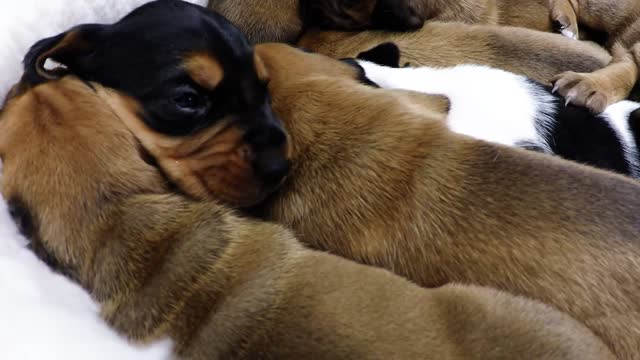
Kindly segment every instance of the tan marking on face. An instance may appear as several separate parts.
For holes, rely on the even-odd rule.
[[[216,88],[224,78],[224,70],[218,61],[210,55],[205,53],[196,53],[188,55],[184,61],[186,70],[194,81],[207,90],[212,90]]]
[[[245,131],[235,126],[233,117],[224,118],[214,125],[197,133],[186,136],[170,136],[159,133],[150,128],[140,117],[140,106],[135,100],[112,91],[101,93],[112,106],[118,115],[147,151],[151,154],[168,177],[185,193],[197,199],[212,199],[238,206],[251,206],[267,195],[253,170],[252,163],[254,154],[250,146],[244,142]]]

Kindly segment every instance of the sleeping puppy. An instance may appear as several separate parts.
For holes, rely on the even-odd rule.
[[[640,186],[630,179],[535,153],[483,142],[450,132],[444,123],[448,105],[443,97],[373,88],[361,68],[316,54],[306,53],[284,45],[259,45],[256,49],[269,74],[274,109],[282,120],[289,136],[292,170],[281,188],[251,213],[290,226],[305,244],[363,263],[387,268],[425,287],[434,287],[453,282],[491,286],[542,300],[574,316],[603,338],[620,359],[634,359],[640,344],[640,269],[640,246],[637,235],[640,225]],[[163,169],[169,178],[175,181],[182,175]]]
[[[316,54],[310,54],[282,45],[261,45],[256,48],[256,59],[266,68],[274,109],[283,122],[290,139],[287,155],[292,163],[291,172],[277,192],[251,211],[291,227],[305,244],[364,263],[387,268],[421,285],[432,288],[453,282],[487,285],[539,299],[573,315],[599,334],[623,359],[633,358],[640,343],[640,283],[636,280],[640,275],[640,246],[636,237],[640,224],[640,186],[630,179],[538,154],[475,140],[450,132],[444,124],[449,104],[444,97],[373,88],[361,68]],[[179,185],[188,182],[208,184],[207,147],[199,147],[196,155],[204,154],[199,171],[185,173],[171,168],[156,144],[166,142],[167,136],[145,128],[145,122],[127,117],[123,120],[171,181]],[[81,53],[68,57],[69,69],[88,78],[101,75],[106,83],[122,75],[121,58],[112,58],[94,75],[90,57]],[[210,31],[205,25],[198,31],[185,31],[182,21],[166,21],[161,16],[158,22],[145,21],[147,33],[162,27],[167,40],[173,32],[198,38]],[[125,49],[127,42],[114,42],[107,36],[91,45],[94,52]],[[121,87],[134,108],[145,108],[154,97],[137,97]],[[157,43],[158,52],[146,51],[136,55],[137,60],[148,65],[163,49]],[[142,49],[150,37],[137,36],[135,32],[127,35]],[[105,33],[117,32],[118,23]],[[182,44],[190,44],[188,37],[181,38]],[[155,73],[163,74],[163,67],[156,67]],[[190,137],[179,137],[187,145]],[[48,46],[60,46],[54,40]],[[36,71],[28,65],[26,72]],[[199,97],[208,92],[200,89]],[[34,50],[29,57],[39,56]]]
[[[134,342],[147,343],[168,337],[174,341],[176,355],[181,359],[295,359],[308,358],[335,359],[390,358],[487,359],[615,359],[612,353],[593,333],[567,315],[540,303],[486,288],[454,285],[428,290],[381,269],[360,265],[333,255],[304,248],[289,231],[280,226],[239,217],[233,211],[212,201],[197,202],[172,192],[155,164],[149,163],[137,139],[123,121],[146,123],[132,99],[94,84],[69,76],[34,86],[26,81],[12,96],[0,116],[0,157],[4,164],[1,190],[15,219],[37,255],[51,267],[77,281],[99,303],[102,317],[116,330]]]
[[[596,115],[584,108],[565,104],[559,96],[552,94],[551,89],[525,77],[497,69],[475,65],[460,65],[452,68],[410,67],[399,68],[400,51],[394,43],[385,43],[358,55],[358,63],[365,71],[366,77],[377,85],[386,88],[402,89],[446,96],[451,102],[447,120],[448,127],[455,132],[477,138],[510,146],[516,146],[538,151],[625,174],[636,178],[640,177],[640,156],[637,149],[640,139],[640,103],[625,101],[609,106],[601,115]]]
[[[164,141],[154,143],[154,151],[163,153],[161,166],[185,175],[186,182],[178,184],[189,195],[200,197],[207,195],[238,206],[248,206],[260,201],[263,194],[276,188],[288,171],[286,136],[269,103],[264,67],[254,56],[253,50],[244,36],[224,18],[202,7],[179,1],[168,0],[151,2],[136,9],[113,26],[93,24],[79,26],[57,36],[42,40],[35,44],[25,58],[25,80],[33,85],[74,71],[88,80],[119,88],[137,99],[148,99],[139,110],[145,121],[138,131],[164,135]],[[200,171],[215,173],[204,183],[187,180]],[[182,32],[173,32],[173,28],[162,25],[178,23]],[[58,62],[60,66],[48,68],[50,60]],[[157,43],[170,43],[162,48]]]

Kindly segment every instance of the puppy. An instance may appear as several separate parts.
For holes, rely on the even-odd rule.
[[[451,102],[447,120],[448,127],[454,132],[510,146],[515,146],[561,156],[567,159],[596,166],[634,177],[640,177],[640,158],[637,145],[640,141],[640,135],[637,123],[640,119],[640,103],[625,101],[612,105],[600,115],[596,115],[584,108],[565,104],[559,96],[551,93],[551,89],[525,77],[497,69],[475,65],[460,65],[452,68],[410,67],[399,68],[400,51],[394,43],[385,43],[358,55],[358,63],[365,71],[366,77],[380,87],[410,90],[431,94],[445,95]]]
[[[300,15],[300,0],[209,0],[209,8],[216,11],[224,16],[240,29],[252,42],[287,42],[291,43],[297,40],[304,30],[303,21]]]
[[[90,24],[74,28],[57,36],[36,43],[25,58],[25,80],[33,85],[74,71],[89,81],[99,81],[108,86],[117,87],[137,99],[150,99],[139,110],[145,121],[138,131],[149,131],[166,136],[164,141],[154,143],[154,152],[164,153],[162,166],[192,178],[195,173],[204,170],[202,160],[206,160],[207,171],[217,174],[207,179],[212,183],[189,182],[177,184],[189,195],[200,197],[213,190],[212,197],[240,206],[247,206],[260,201],[260,196],[279,184],[288,171],[286,136],[270,107],[264,68],[259,61],[255,61],[253,51],[245,37],[224,18],[202,7],[179,1],[168,0],[151,2],[133,11],[113,26]],[[183,33],[172,33],[173,29],[165,28],[163,24],[178,23]],[[163,48],[155,45],[172,37],[171,45]],[[50,59],[64,65],[53,68],[45,66]],[[203,159],[196,155],[203,147],[207,149]],[[118,43],[118,47],[105,44],[105,39]],[[185,136],[197,133],[195,142],[192,136],[184,143]],[[99,48],[95,44],[107,45]]]
[[[123,118],[134,118],[142,124],[139,107],[132,106],[132,100],[100,86],[68,77],[34,86],[28,82],[9,100],[0,118],[0,157],[5,165],[1,192],[8,200],[12,215],[38,256],[56,270],[69,276],[89,291],[101,307],[101,314],[112,327],[135,342],[146,343],[167,337],[174,341],[176,355],[182,359],[236,358],[240,359],[361,358],[405,358],[482,359],[486,358],[615,359],[612,353],[592,332],[568,316],[540,303],[486,288],[452,285],[432,290],[423,289],[391,273],[302,247],[288,231],[277,225],[242,218],[215,202],[196,202],[172,192],[158,168],[150,164]]]
[[[439,97],[372,88],[361,68],[316,54],[306,53],[284,45],[259,45],[256,51],[267,68],[274,109],[282,120],[289,135],[292,170],[281,188],[251,213],[290,226],[305,244],[363,263],[387,268],[423,286],[434,287],[453,282],[487,285],[538,299],[572,315],[592,329],[623,359],[635,359],[640,342],[640,285],[636,280],[640,276],[638,230],[640,226],[640,185],[626,178],[535,153],[483,142],[450,132],[444,123],[448,103]],[[180,176],[164,169],[170,180]],[[414,102],[417,95],[425,100]]]

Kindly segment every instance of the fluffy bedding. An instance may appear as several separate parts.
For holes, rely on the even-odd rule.
[[[27,241],[20,236],[10,217],[5,200],[0,197],[0,345],[0,358],[27,360],[53,359],[78,360],[166,359],[170,358],[171,343],[166,341],[144,347],[131,345],[117,335],[99,318],[97,306],[83,289],[65,278],[52,272],[25,247]],[[21,61],[28,48],[39,39],[57,34],[77,24],[93,22],[104,23],[114,22],[134,8],[150,0],[12,0],[0,2],[0,43],[2,51],[0,58],[0,102],[4,101],[4,97],[9,89],[19,78],[22,72]],[[206,4],[207,0],[189,0],[200,5]]]

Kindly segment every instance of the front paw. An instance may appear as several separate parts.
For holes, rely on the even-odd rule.
[[[594,74],[569,72],[564,72],[553,79],[554,86],[553,91],[561,95],[565,98],[567,104],[571,103],[578,106],[582,106],[597,114],[602,113],[611,102],[608,89],[595,79]]]

